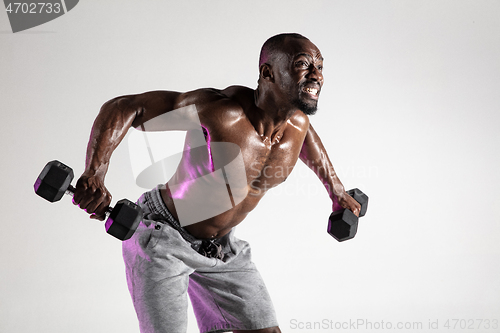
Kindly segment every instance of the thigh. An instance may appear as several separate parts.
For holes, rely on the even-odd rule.
[[[190,274],[197,268],[205,266],[212,267],[215,259],[206,258],[196,253],[177,231],[169,225],[162,222],[150,220],[144,218],[132,238],[123,242],[123,255],[125,263],[128,286],[139,321],[141,332],[156,332],[185,333],[187,329],[187,310],[188,306],[187,291]]]
[[[145,279],[138,280],[136,277],[135,282],[143,285],[136,285],[133,290],[132,296],[134,307],[136,311],[140,327],[142,333],[162,332],[183,333],[187,332],[187,316],[188,304],[187,293],[188,277],[184,275],[172,277],[152,283],[145,282]]]
[[[127,282],[139,323],[142,332],[166,332],[185,333],[187,328],[187,309],[188,305],[187,294],[189,275],[193,270],[185,265],[181,260],[167,254],[159,255],[157,250],[165,245],[164,243],[169,243],[168,236],[163,233],[164,224],[157,222],[146,221],[140,225],[133,237],[123,243],[123,252],[126,268]]]
[[[207,332],[226,329],[239,330],[253,330],[278,326],[273,305],[269,294],[262,278],[251,259],[250,248],[246,242],[231,237],[231,242],[232,255],[226,263],[217,259],[217,265],[209,269],[200,269],[191,274],[188,291],[198,323],[201,332]]]

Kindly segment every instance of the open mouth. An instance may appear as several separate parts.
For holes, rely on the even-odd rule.
[[[312,98],[316,99],[318,98],[319,90],[320,89],[309,87],[306,87],[302,88],[302,91],[309,95]]]

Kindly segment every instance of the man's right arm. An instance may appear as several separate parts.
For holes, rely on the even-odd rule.
[[[92,218],[103,220],[105,216],[105,212],[111,201],[111,195],[104,185],[104,180],[112,153],[123,139],[130,127],[139,127],[149,120],[169,111],[178,108],[183,94],[177,92],[163,91],[154,91],[136,95],[123,96],[112,99],[104,104],[94,122],[87,148],[85,170],[77,182],[73,202],[90,214]]]

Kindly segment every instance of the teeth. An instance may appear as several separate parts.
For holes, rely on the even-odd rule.
[[[312,94],[316,95],[318,91],[317,89],[311,88],[306,88],[305,91]]]

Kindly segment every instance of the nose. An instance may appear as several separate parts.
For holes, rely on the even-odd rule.
[[[322,70],[319,70],[317,66],[313,65],[311,65],[308,73],[306,76],[306,78],[317,82],[321,84],[322,86],[323,80],[323,75],[321,71]]]

